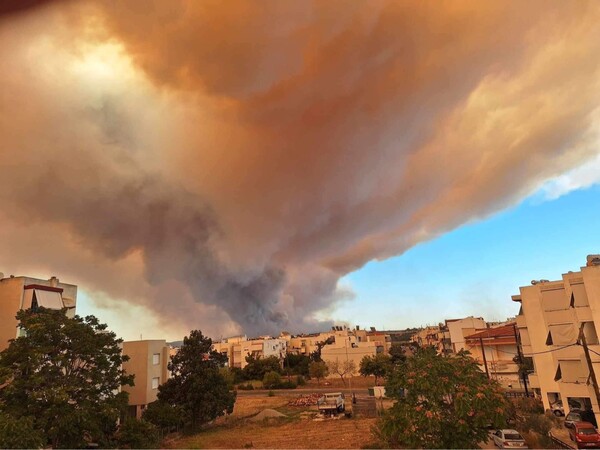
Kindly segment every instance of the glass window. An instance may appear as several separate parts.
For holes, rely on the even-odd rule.
[[[160,378],[161,377],[156,377],[152,378],[152,389],[158,389]]]
[[[159,353],[155,353],[154,355],[153,353],[153,365],[157,365],[160,364],[160,355]]]

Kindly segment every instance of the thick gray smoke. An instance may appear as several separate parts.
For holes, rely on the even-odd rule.
[[[303,330],[319,327],[316,313],[353,296],[337,280],[371,260],[398,255],[418,243],[518,202],[546,181],[598,155],[598,105],[600,101],[600,7],[594,2],[519,5],[518,14],[507,2],[410,4],[392,1],[344,2],[262,2],[260,9],[251,1],[217,2],[131,0],[126,2],[59,2],[0,22],[1,93],[0,100],[0,236],[8,245],[1,266],[56,273],[88,290],[99,303],[142,305],[166,327],[200,327],[213,334],[276,332],[280,329]]]

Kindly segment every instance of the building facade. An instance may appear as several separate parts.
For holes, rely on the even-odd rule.
[[[541,398],[547,410],[557,400],[562,400],[566,412],[569,408],[569,399],[585,407],[592,408],[600,424],[600,406],[595,394],[590,369],[598,376],[600,375],[600,346],[598,338],[600,327],[600,257],[595,255],[588,257],[588,264],[578,272],[570,272],[562,275],[562,279],[555,281],[541,280],[520,288],[520,294],[513,296],[512,300],[521,304],[521,309],[516,319],[524,356],[533,358],[534,373],[529,376],[530,386]],[[585,356],[583,341],[589,346],[590,362]]]
[[[129,360],[123,363],[123,368],[127,374],[132,374],[135,376],[134,381],[134,386],[123,386],[122,390],[129,393],[129,415],[140,418],[143,411],[150,402],[157,401],[158,387],[169,378],[169,373],[167,367],[170,357],[170,349],[165,340],[141,340],[139,341],[129,341],[123,342],[123,354],[129,356]]]
[[[488,376],[488,377],[497,381],[504,387],[510,389],[520,389],[524,387],[519,375],[519,367],[515,360],[518,354],[516,327],[516,323],[514,322],[495,327],[491,327],[474,333],[465,338],[465,350],[469,351],[474,359],[476,359],[482,369]]]
[[[68,317],[74,317],[76,311],[77,293],[77,286],[60,282],[58,278],[54,277],[46,280],[22,276],[11,276],[6,278],[0,273],[0,351],[4,350],[9,344],[9,340],[18,337],[19,333],[18,322],[15,316],[19,310],[41,307],[59,310],[66,308]]]

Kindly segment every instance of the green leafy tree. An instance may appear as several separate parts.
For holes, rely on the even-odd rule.
[[[0,354],[0,385],[7,383],[0,390],[0,403],[2,411],[14,418],[32,421],[33,428],[41,433],[45,442],[55,448],[73,448],[84,447],[89,440],[107,446],[116,429],[117,418],[127,405],[127,393],[116,393],[121,385],[133,385],[133,376],[125,375],[121,364],[129,358],[121,354],[120,340],[93,316],[68,318],[64,312],[40,308],[35,311],[19,311],[17,317],[24,335],[10,342],[9,347]]]
[[[270,356],[266,358],[256,357],[253,355],[248,355],[246,358],[247,365],[242,369],[247,380],[262,380],[265,374],[272,371],[280,373],[282,372],[280,360],[275,356]]]
[[[309,366],[309,377],[317,379],[317,382],[320,386],[320,380],[325,377],[329,374],[329,370],[327,364],[322,361],[312,361]]]
[[[507,402],[498,384],[494,381],[488,380],[479,368],[477,363],[465,351],[452,356],[442,356],[437,354],[434,349],[426,348],[417,351],[414,357],[410,358],[394,367],[387,378],[386,395],[394,399],[395,403],[379,422],[378,433],[383,445],[392,447],[425,448],[477,448],[478,443],[487,439],[486,427],[490,425],[501,426],[506,424],[505,417]]]
[[[360,365],[359,372],[361,375],[366,377],[371,375],[375,377],[375,384],[378,385],[379,378],[384,378],[387,374],[391,368],[391,359],[388,355],[382,354],[377,354],[373,356],[366,356],[361,360]]]
[[[227,361],[226,357],[212,350],[212,339],[203,336],[200,330],[193,330],[188,337],[184,338],[183,344],[179,351],[172,358],[168,366],[173,376],[159,387],[158,400],[179,408],[183,413],[192,429],[196,429],[201,425],[213,420],[217,417],[233,411],[236,395],[228,389],[227,382],[219,370]]]
[[[184,412],[178,407],[157,400],[149,404],[143,412],[142,419],[153,424],[163,431],[168,432],[174,431],[185,424]]]
[[[317,348],[310,354],[310,357],[311,361],[317,362],[321,362],[322,361],[321,354],[322,349],[325,345],[329,345],[335,343],[335,337],[331,336],[326,339],[326,340],[318,342],[315,344]]]
[[[119,448],[140,449],[149,449],[158,448],[160,443],[160,438],[159,431],[156,426],[144,420],[139,420],[132,418],[128,418],[119,428],[117,435],[117,440]]]
[[[304,355],[296,354],[287,354],[283,361],[283,365],[285,369],[290,371],[290,374],[295,375],[309,376],[309,365],[311,361],[309,356]]]
[[[263,387],[267,389],[274,389],[280,387],[280,386],[282,382],[281,375],[275,371],[271,371],[271,372],[266,373],[263,379]]]
[[[34,428],[34,421],[33,417],[24,417],[16,418],[0,411],[0,448],[6,449],[17,448],[41,448],[46,444],[46,440],[40,430]]]
[[[396,364],[400,362],[402,362],[406,360],[406,355],[402,345],[395,343],[391,345],[389,352],[390,360],[391,364]]]

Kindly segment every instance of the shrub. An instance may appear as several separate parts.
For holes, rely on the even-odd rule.
[[[306,385],[306,381],[304,377],[302,375],[298,375],[296,378],[296,383],[298,386],[302,386]]]
[[[273,397],[275,395],[273,391],[271,390],[268,391],[268,396],[271,397]]]
[[[144,420],[140,420],[129,418],[120,427],[117,436],[117,440],[120,448],[130,448],[134,449],[141,448],[158,448],[160,443],[158,429],[152,424]]]
[[[247,384],[243,384],[238,386],[238,390],[254,390],[254,386],[249,382]]]
[[[282,383],[281,377],[280,374],[274,371],[270,371],[265,374],[263,380],[263,386],[268,389],[279,388]]]

